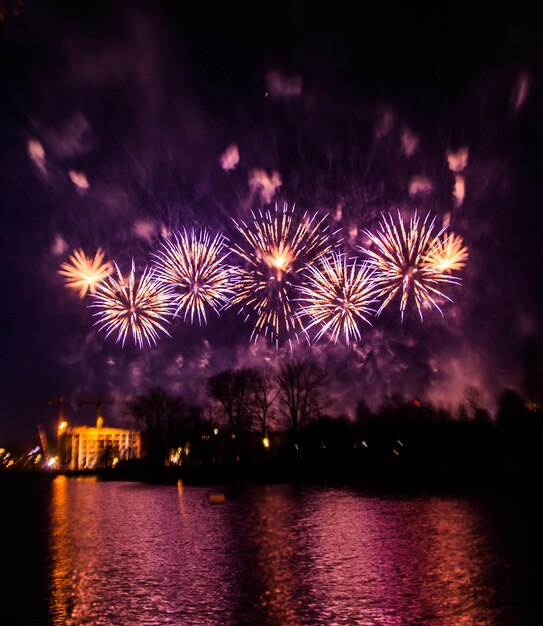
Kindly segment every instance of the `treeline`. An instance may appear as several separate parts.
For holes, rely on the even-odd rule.
[[[160,386],[126,404],[128,412],[141,432],[145,457],[158,464],[168,463],[172,450],[189,449],[208,436],[220,437],[233,441],[231,448],[239,448],[239,441],[256,434],[260,439],[260,446],[274,432],[289,432],[294,438],[302,433],[309,423],[319,418],[330,404],[326,391],[327,376],[324,370],[313,361],[291,361],[277,370],[270,367],[234,369],[227,369],[207,379],[205,390],[210,403],[205,408],[189,403],[184,397],[168,395]]]
[[[140,465],[157,468],[174,467],[177,475],[189,479],[226,479],[237,477],[289,480],[297,476],[312,479],[344,479],[412,481],[416,484],[434,482],[444,485],[448,482],[477,484],[492,479],[506,480],[531,470],[543,432],[541,414],[533,404],[528,408],[524,398],[514,390],[505,390],[500,396],[496,416],[492,418],[474,391],[455,412],[423,402],[416,398],[407,400],[398,395],[388,398],[373,412],[362,398],[358,403],[354,420],[344,415],[331,416],[326,372],[314,361],[290,361],[276,369],[269,367],[225,370],[210,377],[204,385],[208,402],[205,408],[157,387],[129,402],[127,411],[141,433],[145,460]]]

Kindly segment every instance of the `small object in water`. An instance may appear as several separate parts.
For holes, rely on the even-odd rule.
[[[216,504],[224,504],[225,502],[225,495],[221,493],[217,493],[213,494],[209,494],[209,503],[213,505]]]

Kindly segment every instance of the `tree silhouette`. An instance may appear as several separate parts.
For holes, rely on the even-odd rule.
[[[242,369],[238,370],[228,369],[212,376],[207,380],[206,387],[206,393],[213,400],[219,403],[226,416],[230,433],[236,436],[248,428],[250,421],[250,413],[247,408],[247,404],[249,400],[249,382],[251,374],[251,369]]]
[[[523,383],[524,392],[529,403],[530,410],[536,411],[542,400],[543,362],[543,346],[537,338],[530,338],[524,342],[521,351],[521,355]]]
[[[250,396],[247,406],[249,412],[253,417],[255,421],[259,424],[262,437],[267,435],[269,422],[275,418],[273,407],[280,391],[276,385],[276,374],[273,368],[269,367],[263,367],[250,369],[248,384]]]
[[[155,387],[146,394],[138,397],[127,404],[127,411],[134,418],[141,433],[143,450],[144,454],[152,464],[162,465],[166,462],[171,448],[177,446],[177,440],[180,430],[183,428],[186,416],[186,408],[184,400],[179,396],[170,396],[160,387]]]
[[[516,433],[524,427],[527,416],[527,411],[522,396],[516,391],[512,389],[506,389],[500,395],[498,402],[498,408],[496,416],[497,425],[510,435]]]
[[[329,401],[325,389],[327,377],[325,371],[313,361],[305,361],[293,360],[282,365],[276,376],[282,412],[287,421],[288,427],[292,432],[296,433],[304,429],[309,420],[319,416],[328,405]]]
[[[357,403],[356,408],[355,421],[359,434],[365,436],[368,430],[372,415],[371,411],[365,399],[364,398],[360,398]]]

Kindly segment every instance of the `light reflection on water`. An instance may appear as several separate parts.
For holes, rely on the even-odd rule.
[[[470,499],[422,496],[401,498],[373,496],[346,489],[304,488],[292,486],[256,486],[226,493],[225,505],[209,505],[209,488],[76,480],[58,476],[52,485],[50,545],[51,560],[50,607],[54,625],[224,625],[393,625],[416,624],[463,626],[475,624],[513,624],[510,568],[498,537],[492,529],[491,510]]]

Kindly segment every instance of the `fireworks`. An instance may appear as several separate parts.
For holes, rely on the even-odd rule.
[[[249,223],[233,221],[242,238],[229,248],[224,234],[212,236],[207,229],[185,229],[164,240],[153,254],[152,266],[136,276],[134,260],[126,280],[117,266],[104,261],[104,253],[99,247],[93,259],[77,249],[59,269],[68,287],[77,290],[81,298],[91,292],[98,328],[108,336],[116,333],[116,341],[124,346],[129,334],[137,346],[156,344],[161,333],[169,334],[167,327],[171,317],[180,316],[191,323],[205,324],[210,310],[218,314],[227,306],[238,305],[246,320],[253,319],[251,338],[255,343],[261,334],[278,348],[286,335],[289,341],[301,332],[317,341],[326,335],[336,344],[340,338],[348,345],[362,339],[361,326],[370,323],[371,314],[379,315],[398,296],[402,322],[409,303],[413,301],[421,320],[425,309],[436,308],[442,315],[441,304],[452,299],[444,292],[446,285],[459,284],[461,280],[456,274],[467,264],[468,252],[461,236],[436,228],[436,217],[415,215],[408,221],[399,215],[383,215],[376,232],[363,231],[370,241],[361,249],[366,255],[365,261],[350,258],[334,249],[337,243],[318,213],[297,213],[285,204],[272,210],[259,210]],[[225,261],[233,252],[240,263],[236,267]]]
[[[369,256],[369,262],[376,271],[376,284],[378,288],[378,296],[383,296],[384,300],[377,312],[378,316],[396,295],[400,293],[400,311],[402,322],[410,296],[414,299],[416,307],[422,321],[424,308],[435,308],[442,313],[438,300],[452,300],[441,291],[441,285],[447,283],[458,284],[460,279],[450,275],[451,271],[458,269],[464,265],[467,258],[467,249],[463,248],[461,238],[450,235],[444,235],[445,227],[435,234],[435,218],[431,219],[429,213],[422,220],[416,213],[407,225],[398,212],[398,223],[395,223],[391,215],[382,219],[379,230],[376,235],[364,230],[373,245],[373,249],[361,248]]]
[[[245,262],[246,267],[236,269],[235,295],[231,303],[241,305],[240,312],[246,313],[246,320],[253,313],[257,317],[251,336],[255,341],[261,333],[277,345],[282,332],[290,333],[300,328],[299,314],[291,305],[291,297],[300,272],[308,267],[333,247],[327,232],[328,227],[322,225],[324,217],[319,220],[316,213],[310,216],[306,211],[300,219],[295,219],[294,206],[291,210],[285,203],[281,209],[276,206],[274,212],[269,211],[253,213],[253,221],[249,226],[244,222],[234,222],[245,241],[246,246],[234,245],[232,250]]]
[[[172,288],[174,295],[175,315],[183,315],[184,321],[189,317],[192,324],[196,316],[200,324],[207,322],[206,309],[211,308],[217,313],[228,304],[233,293],[231,285],[231,269],[223,263],[230,252],[226,250],[224,236],[219,234],[212,239],[208,231],[202,230],[197,233],[193,230],[189,233],[185,231],[175,234],[173,240],[164,240],[160,251],[153,255],[155,259],[156,278],[160,283]]]
[[[329,332],[332,340],[335,344],[342,334],[348,346],[351,341],[361,339],[359,326],[362,321],[371,325],[369,318],[375,311],[371,306],[375,301],[374,272],[367,263],[361,263],[353,259],[348,261],[346,255],[333,252],[320,260],[319,264],[308,268],[308,280],[306,284],[299,287],[302,317],[307,317],[309,322],[304,329],[307,333],[313,326],[319,325],[320,329],[315,337],[316,341]]]
[[[128,334],[131,334],[135,344],[142,348],[145,341],[149,346],[155,345],[159,336],[159,330],[169,335],[164,325],[173,312],[172,297],[170,290],[156,281],[152,270],[145,269],[138,280],[136,278],[135,265],[132,260],[132,267],[128,279],[124,279],[119,268],[115,263],[116,277],[110,276],[108,280],[99,285],[93,296],[94,302],[91,306],[98,308],[96,325],[102,330],[106,330],[106,337],[115,332],[117,333],[117,342],[121,342],[123,348]]]
[[[79,297],[84,298],[88,291],[94,292],[98,284],[105,280],[112,272],[113,268],[109,262],[104,262],[105,254],[99,247],[94,258],[86,256],[83,250],[74,250],[73,254],[69,257],[70,261],[62,263],[58,272],[61,275],[65,277],[65,282],[66,286],[79,292]]]
[[[432,243],[430,250],[423,260],[424,263],[437,272],[447,274],[461,269],[465,266],[468,256],[468,251],[467,247],[463,246],[463,238],[454,234],[447,234],[442,238],[436,237]]]

